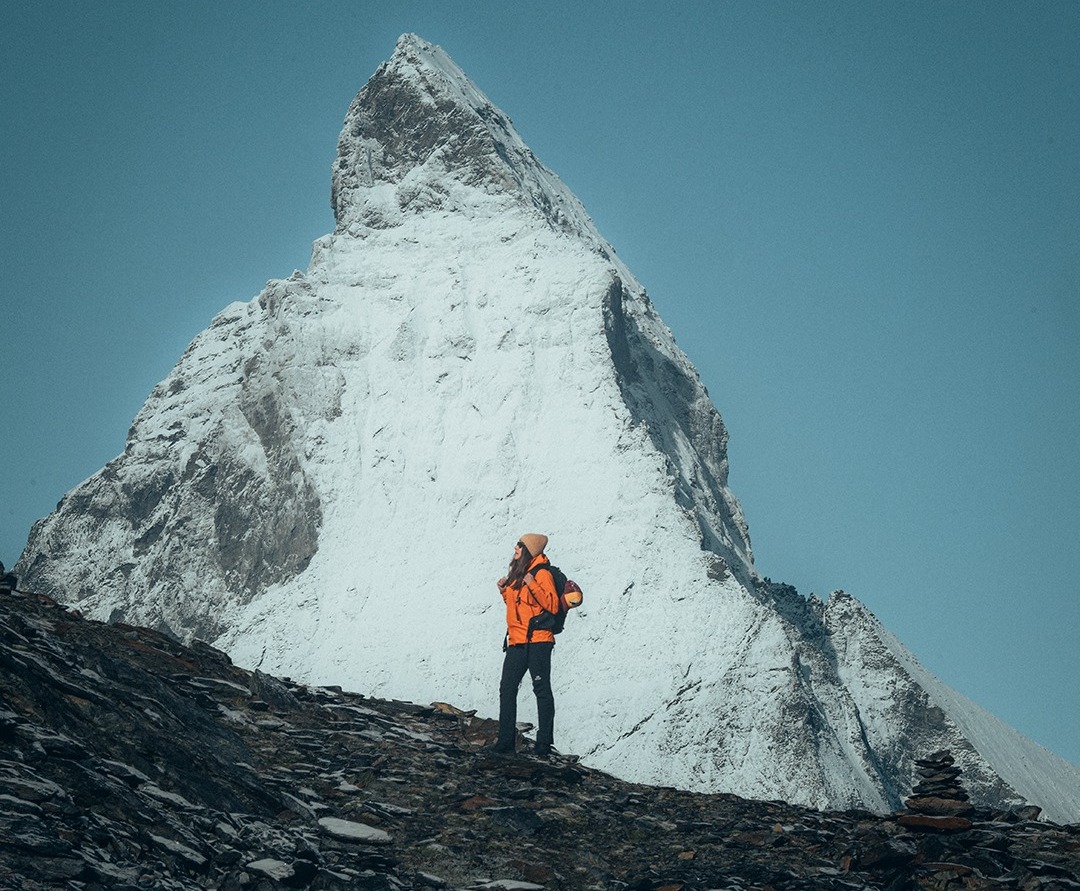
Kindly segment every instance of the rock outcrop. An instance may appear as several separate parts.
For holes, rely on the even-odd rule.
[[[439,889],[696,891],[700,889],[1080,888],[1080,827],[1035,821],[1036,810],[998,811],[971,808],[967,827],[903,822],[905,814],[875,815],[862,811],[826,812],[723,794],[697,794],[619,781],[561,754],[549,760],[489,755],[496,723],[442,702],[426,705],[369,698],[332,687],[312,687],[240,669],[224,653],[204,645],[188,647],[150,629],[86,620],[48,598],[14,592],[0,596],[0,884],[7,891],[136,891],[315,889]]]

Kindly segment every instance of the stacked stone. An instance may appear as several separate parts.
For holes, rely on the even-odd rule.
[[[969,828],[971,824],[966,818],[976,810],[969,802],[969,797],[958,779],[963,770],[956,766],[951,751],[941,750],[915,762],[918,780],[905,804],[909,810],[916,813],[900,817],[900,822],[911,827],[953,830]]]
[[[914,787],[908,802],[909,807],[916,810],[915,804],[926,799],[937,799],[943,801],[967,803],[969,797],[958,779],[963,770],[955,766],[955,760],[948,749],[934,753],[926,758],[915,760],[919,781]]]

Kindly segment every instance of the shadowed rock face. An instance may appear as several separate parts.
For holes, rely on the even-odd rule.
[[[496,724],[446,704],[420,705],[371,699],[334,688],[313,688],[239,669],[222,653],[207,646],[185,647],[150,629],[86,621],[45,597],[0,594],[0,889],[226,889],[567,888],[703,889],[714,888],[1068,888],[1080,885],[1080,828],[1036,822],[1038,808],[997,812],[968,808],[964,818],[918,813],[823,812],[725,795],[702,795],[622,782],[560,755],[549,761],[485,754]]]
[[[339,139],[332,178],[331,201],[339,234],[355,223],[377,228],[392,226],[399,213],[456,206],[457,197],[451,194],[455,183],[492,195],[509,197],[540,214],[553,229],[586,238],[604,253],[610,250],[573,194],[535,157],[516,132],[509,118],[469,81],[441,49],[409,34],[400,37],[393,57],[377,70],[349,107]]]
[[[372,187],[379,183],[398,184],[407,172],[428,162],[437,151],[442,165],[455,171],[465,183],[502,191],[518,188],[509,165],[496,162],[507,153],[488,125],[506,126],[494,108],[486,115],[430,89],[430,85],[399,77],[398,67],[408,62],[400,57],[381,67],[352,103],[340,141],[331,197],[337,222],[344,221],[357,189]],[[411,47],[405,58],[415,62],[421,50]]]
[[[226,312],[192,344],[168,378],[155,388],[130,429],[124,453],[62,498],[54,514],[35,524],[17,569],[31,589],[75,602],[88,611],[108,601],[106,615],[116,621],[135,621],[179,637],[213,640],[228,626],[223,613],[230,604],[247,604],[274,583],[289,582],[305,569],[317,549],[323,506],[297,452],[296,433],[317,417],[337,411],[335,386],[326,393],[282,386],[281,359],[256,345],[246,311],[231,317]],[[302,283],[273,282],[249,310],[272,320],[281,302],[291,305],[307,297]],[[209,408],[194,394],[207,392],[207,380],[217,406]]]
[[[688,443],[695,460],[678,468],[671,461],[671,471],[678,481],[675,493],[678,503],[697,518],[703,548],[716,554],[724,562],[715,564],[714,572],[733,570],[742,584],[752,589],[758,581],[751,569],[753,559],[749,531],[740,506],[728,488],[727,429],[693,370],[678,363],[674,357],[651,344],[643,326],[627,308],[633,304],[620,281],[615,280],[607,294],[604,307],[605,332],[622,397],[637,424],[643,425],[659,452],[670,457],[688,452],[679,442]]]

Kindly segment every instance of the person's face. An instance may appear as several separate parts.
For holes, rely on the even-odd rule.
[[[521,542],[517,542],[515,546],[514,551],[514,557],[515,559],[520,557],[522,553],[523,546]]]

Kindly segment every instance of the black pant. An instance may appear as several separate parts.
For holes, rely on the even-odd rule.
[[[515,744],[518,688],[526,672],[530,674],[537,703],[538,725],[536,740],[536,751],[546,753],[553,745],[553,726],[555,709],[554,698],[550,681],[551,658],[554,642],[540,642],[521,645],[507,646],[500,684],[500,705],[498,749],[513,751]]]

